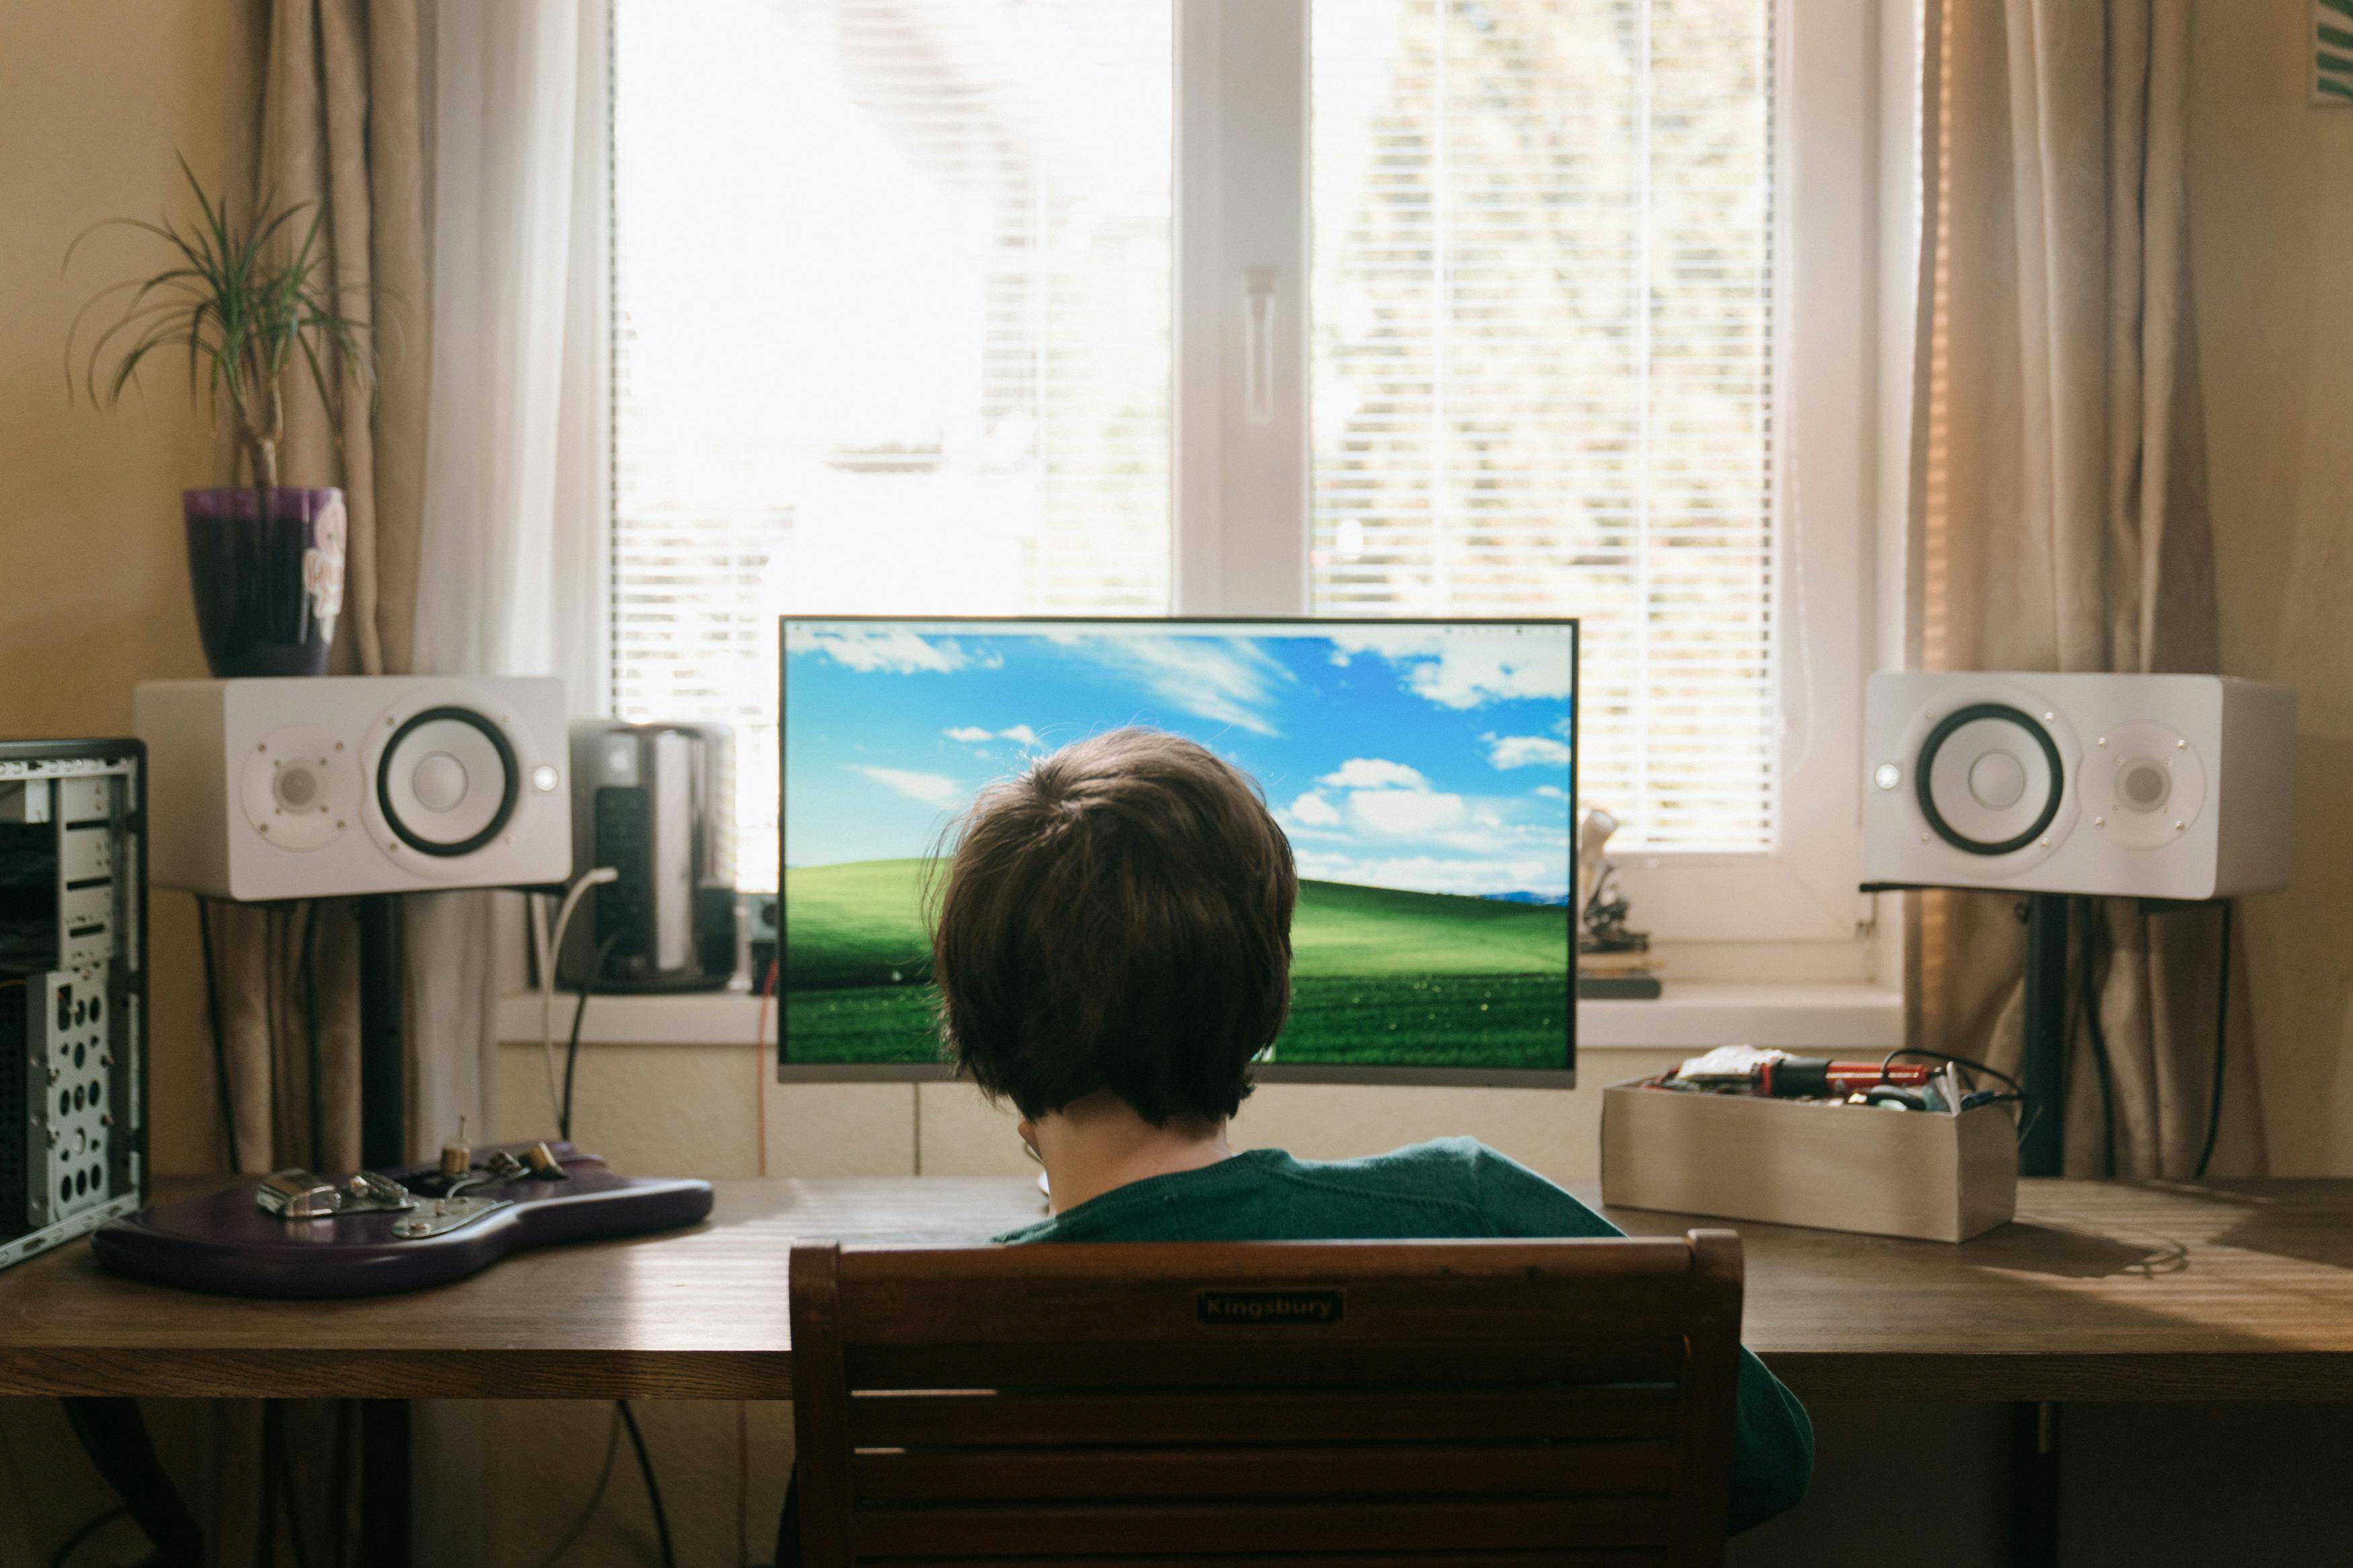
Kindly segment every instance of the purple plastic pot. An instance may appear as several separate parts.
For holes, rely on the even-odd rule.
[[[184,490],[184,510],[192,584],[200,634],[211,673],[219,678],[322,675],[326,670],[343,596],[346,519],[343,492],[332,488],[256,489],[250,487]]]

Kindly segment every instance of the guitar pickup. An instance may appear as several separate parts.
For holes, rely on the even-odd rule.
[[[257,1207],[287,1220],[328,1218],[345,1214],[406,1211],[416,1206],[415,1198],[403,1184],[374,1173],[361,1172],[336,1184],[304,1169],[290,1169],[271,1173],[261,1182],[255,1194]]]

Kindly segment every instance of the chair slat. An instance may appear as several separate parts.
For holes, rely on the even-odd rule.
[[[845,1346],[844,1355],[851,1389],[1073,1389],[1119,1387],[1524,1387],[1549,1384],[1669,1384],[1677,1381],[1683,1358],[1680,1341],[1654,1339],[1615,1342],[1318,1342],[1312,1343],[1225,1341],[1207,1344],[1147,1342],[1082,1343],[956,1343]]]
[[[1313,1503],[1058,1505],[855,1510],[851,1531],[859,1555],[966,1554],[982,1545],[1031,1558],[1116,1554],[1143,1548],[1158,1554],[1380,1551],[1403,1540],[1443,1541],[1458,1550],[1661,1547],[1668,1539],[1670,1510],[1662,1500],[1598,1499],[1488,1503],[1364,1500],[1339,1509]]]
[[[1298,1447],[970,1449],[860,1452],[851,1458],[853,1500],[858,1507],[881,1502],[1126,1499],[1238,1500],[1354,1496],[1484,1498],[1663,1494],[1672,1483],[1672,1452],[1662,1443],[1593,1445],[1479,1445],[1319,1447]]]
[[[1068,1344],[1148,1337],[1209,1342],[1250,1335],[1295,1342],[1335,1340],[1525,1341],[1546,1336],[1597,1341],[1641,1331],[1679,1310],[1684,1284],[1641,1274],[1621,1277],[1531,1270],[1461,1279],[1445,1295],[1433,1295],[1423,1279],[1302,1280],[1212,1275],[1200,1279],[1053,1279],[1050,1293],[1018,1279],[877,1282],[861,1289],[844,1279],[843,1311],[852,1346],[933,1342],[944,1338]],[[1304,1314],[1212,1319],[1209,1309],[1218,1301],[1304,1306]]]
[[[1393,1391],[1348,1389],[1306,1392],[1220,1391],[1213,1394],[1074,1394],[871,1393],[852,1397],[849,1415],[850,1440],[856,1447],[908,1447],[949,1443],[1059,1446],[1081,1444],[1588,1440],[1663,1439],[1675,1431],[1677,1391],[1669,1385],[1636,1385],[1487,1391]]]

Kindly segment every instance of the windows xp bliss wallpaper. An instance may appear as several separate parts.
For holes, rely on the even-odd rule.
[[[1571,624],[891,622],[790,620],[784,632],[782,1046],[786,1064],[935,1062],[940,1058],[924,915],[958,816],[981,789],[1070,742],[1124,725],[1145,725],[1194,738],[1257,783],[1293,845],[1303,883],[1294,922],[1293,1013],[1270,1059],[1285,1064],[1556,1070],[1568,1065],[1575,647]]]

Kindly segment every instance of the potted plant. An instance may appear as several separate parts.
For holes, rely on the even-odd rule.
[[[342,310],[342,297],[355,287],[322,279],[322,206],[300,230],[293,226],[311,203],[280,206],[268,195],[242,220],[207,194],[183,158],[181,164],[202,217],[192,228],[120,218],[96,226],[127,226],[158,237],[171,248],[172,266],[105,289],[87,305],[69,338],[68,383],[74,391],[73,346],[90,310],[127,294],[117,318],[90,344],[79,385],[96,405],[115,408],[148,358],[164,350],[186,351],[191,396],[201,387],[216,427],[226,409],[234,438],[229,486],[184,490],[184,517],[195,610],[208,664],[217,677],[324,674],[343,595],[346,515],[341,489],[280,486],[280,447],[284,432],[282,383],[298,360],[328,412],[329,427],[340,433],[346,378],[372,389],[374,366],[369,327]]]

